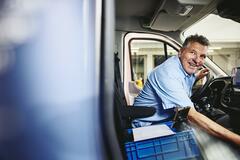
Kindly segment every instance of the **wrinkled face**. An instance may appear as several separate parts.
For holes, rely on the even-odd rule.
[[[195,42],[190,42],[187,46],[187,47],[181,49],[179,53],[179,57],[181,62],[184,69],[188,74],[192,74],[196,72],[198,68],[202,66],[204,63],[206,56],[208,48],[209,47],[199,44],[201,43]]]

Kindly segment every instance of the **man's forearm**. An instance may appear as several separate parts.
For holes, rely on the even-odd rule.
[[[207,117],[198,112],[192,107],[191,108],[188,114],[188,116],[189,120],[198,126],[202,128],[208,132],[210,134],[215,136],[226,140],[231,141],[239,145],[240,145],[240,136],[230,131],[213,121]]]

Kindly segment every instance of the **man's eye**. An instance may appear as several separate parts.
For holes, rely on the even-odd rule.
[[[204,55],[202,55],[201,58],[204,59],[207,57]]]

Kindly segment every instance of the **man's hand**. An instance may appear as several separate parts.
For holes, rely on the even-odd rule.
[[[209,75],[209,69],[207,68],[202,68],[202,69],[198,71],[195,75],[197,80],[201,79],[207,75],[208,73]]]

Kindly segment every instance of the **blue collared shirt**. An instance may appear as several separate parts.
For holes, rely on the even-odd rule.
[[[192,87],[194,83],[196,78],[194,74],[190,75],[185,72],[178,56],[173,56],[160,65],[155,68],[148,76],[147,80],[143,88],[139,94],[136,98],[134,102],[134,106],[152,106],[156,108],[157,112],[153,116],[145,118],[134,120],[133,125],[138,127],[150,124],[154,122],[160,121],[170,117],[174,114],[173,109],[178,106],[179,107],[194,106],[190,99],[192,92]]]

